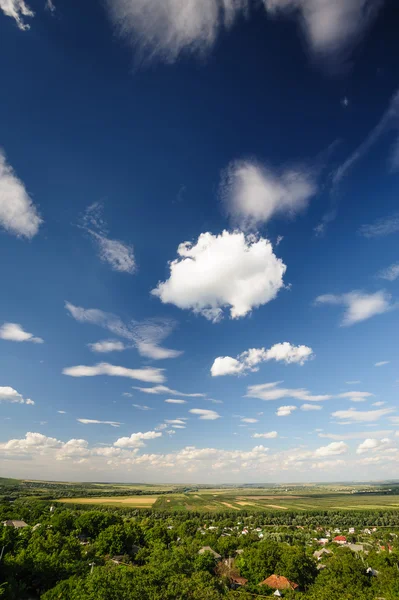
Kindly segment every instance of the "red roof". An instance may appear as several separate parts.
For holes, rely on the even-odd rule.
[[[341,535],[337,536],[336,536],[333,541],[336,542],[341,542],[339,541],[345,542],[347,541],[346,537]]]
[[[231,578],[230,578],[232,582],[237,584],[240,585],[245,585],[248,581],[246,578],[238,576],[231,576]]]
[[[297,583],[292,582],[285,577],[273,574],[269,577],[260,583],[259,585],[266,585],[273,589],[290,589],[294,590],[299,587]]]

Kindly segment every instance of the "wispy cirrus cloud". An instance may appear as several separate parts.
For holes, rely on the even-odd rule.
[[[28,4],[23,0],[0,0],[0,10],[2,10],[5,15],[14,19],[18,28],[23,31],[30,30],[30,25],[24,20],[28,17],[30,18],[34,17],[34,12],[30,8]]]
[[[306,208],[310,200],[318,192],[314,173],[310,170],[302,167],[292,168],[279,172],[274,169],[249,161],[233,161],[223,173],[220,188],[220,193],[223,200],[225,210],[234,224],[245,229],[255,229],[275,216],[279,216],[291,218]]]
[[[75,419],[80,423],[86,425],[96,424],[105,425],[109,425],[116,428],[123,424],[123,423],[112,421],[97,420],[93,419],[77,418],[79,419]]]
[[[391,363],[389,362],[391,361],[379,361],[374,364],[375,367],[379,367],[384,366]]]
[[[242,353],[235,358],[227,356],[216,358],[211,368],[211,376],[237,375],[260,370],[258,364],[272,360],[289,364],[295,363],[301,365],[314,356],[312,348],[303,345],[295,346],[288,342],[274,344],[270,349],[260,348],[259,349],[253,348]]]
[[[345,440],[366,439],[370,437],[370,431],[364,431],[360,432],[354,432],[334,434],[318,432],[318,437],[323,438],[335,440]],[[374,438],[383,438],[387,437],[392,434],[392,430],[383,430],[379,431],[373,431],[372,434]]]
[[[105,312],[99,309],[86,309],[82,307],[76,306],[66,300],[65,307],[71,316],[76,320],[82,323],[87,323],[101,327],[108,330],[113,334],[128,340],[138,351],[140,355],[157,360],[179,357],[183,352],[162,347],[160,344],[173,330],[175,326],[175,322],[169,319],[151,319],[144,321],[131,320],[126,323],[116,315]],[[119,341],[111,340],[106,340],[89,345],[94,352],[102,352],[119,351],[129,347]]]
[[[397,212],[389,216],[377,219],[374,223],[362,225],[359,230],[359,234],[367,238],[383,237],[391,234],[399,232],[399,213]]]
[[[89,366],[82,365],[67,367],[62,370],[62,374],[74,377],[90,377],[104,375],[130,378],[146,382],[156,383],[165,381],[165,377],[163,373],[164,369],[145,367],[141,369],[132,369],[120,366],[112,365],[108,363],[98,363],[97,365]]]
[[[395,410],[388,408],[375,410],[363,411],[359,411],[355,408],[351,408],[347,410],[334,411],[331,416],[342,422],[348,423],[357,422],[374,422],[387,415],[391,414]]]
[[[150,407],[146,405],[134,404],[132,404],[133,407],[139,410],[146,411],[150,410],[154,410],[153,407]]]
[[[86,210],[80,222],[79,226],[89,234],[95,243],[98,249],[100,259],[110,265],[112,270],[132,274],[136,271],[136,264],[134,254],[133,246],[108,237],[108,230],[107,225],[102,215],[103,211],[103,205],[97,202],[90,205]]]
[[[163,394],[187,397],[192,397],[201,398],[206,396],[202,393],[186,393],[180,392],[176,390],[171,389],[166,386],[162,385],[157,385],[157,386],[142,388],[144,387],[133,387],[135,389],[148,394],[156,394],[154,395]]]
[[[310,402],[317,402],[327,400],[334,397],[331,395],[313,395],[308,390],[300,388],[298,389],[279,387],[282,382],[273,382],[270,383],[248,386],[245,397],[256,398],[268,401],[277,400],[287,398],[295,399]]]
[[[194,409],[190,409],[190,413],[198,416],[200,420],[215,420],[221,418],[221,417],[217,412],[212,410],[206,409],[192,408]]]
[[[0,226],[6,231],[19,237],[32,238],[38,233],[42,220],[36,207],[30,197],[26,189],[24,184],[18,177],[11,166],[7,162],[5,154],[0,147]],[[20,24],[24,23],[17,17],[24,14],[22,9],[26,5],[22,2],[17,4],[14,0],[0,0],[0,8],[9,16],[13,16]]]
[[[182,5],[180,0],[168,0],[167,7],[157,0],[107,0],[106,5],[117,32],[135,48],[141,60],[150,61],[156,59],[171,64],[186,54],[204,56],[211,50],[221,32],[229,29],[240,16],[250,14],[251,8],[264,7],[266,15],[298,19],[313,55],[323,59],[343,59],[351,48],[362,36],[383,2],[364,0],[336,0],[332,3],[318,0],[264,0],[260,3],[253,0],[207,0],[187,2]]]
[[[399,276],[399,263],[393,263],[388,267],[380,271],[377,276],[380,278],[390,281],[395,281]]]
[[[345,311],[341,323],[342,326],[349,326],[368,319],[376,315],[385,313],[395,308],[391,295],[383,290],[370,294],[365,293],[358,291],[354,291],[344,294],[339,295],[329,294],[318,296],[315,301],[315,305],[323,305],[327,304],[334,305],[341,305],[345,307]]]
[[[41,337],[36,337],[31,333],[25,331],[20,324],[14,323],[4,323],[0,328],[0,339],[11,341],[20,342],[44,343],[44,341]]]

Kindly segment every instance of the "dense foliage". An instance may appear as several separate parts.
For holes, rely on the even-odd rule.
[[[0,548],[2,552],[0,578],[0,595],[5,600],[42,598],[46,600],[160,600],[191,599],[195,600],[242,599],[271,596],[274,590],[258,584],[272,574],[280,574],[299,585],[297,591],[282,591],[283,597],[307,600],[374,600],[378,597],[393,600],[399,599],[399,546],[394,528],[380,529],[368,537],[368,553],[356,553],[346,548],[332,547],[332,553],[323,558],[323,569],[317,569],[318,563],[312,554],[318,548],[316,527],[350,527],[390,524],[393,515],[388,512],[371,514],[362,512],[312,513],[263,513],[229,512],[205,515],[189,513],[159,514],[149,511],[120,510],[116,508],[86,509],[82,506],[58,505],[52,511],[49,503],[42,500],[27,499],[0,503],[0,519],[22,519],[30,526],[19,529],[9,526],[1,527]],[[245,586],[234,591],[234,575],[248,579]],[[199,548],[209,546],[222,557],[219,561],[210,551],[199,555]],[[369,566],[378,572],[378,576],[367,575],[366,570]],[[381,544],[391,548],[392,552],[381,551]],[[361,541],[354,534],[353,541]]]

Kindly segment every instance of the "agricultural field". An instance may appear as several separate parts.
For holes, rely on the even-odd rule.
[[[272,494],[270,489],[254,488],[250,490],[245,488],[215,489],[198,490],[184,493],[169,493],[145,495],[104,496],[98,497],[93,496],[87,497],[59,498],[59,502],[120,506],[126,508],[152,508],[156,510],[175,511],[202,511],[206,512],[237,511],[243,510],[250,511],[283,511],[292,510],[305,512],[312,510],[370,510],[399,509],[399,494],[357,493],[346,490],[340,492],[327,490],[313,489],[306,489],[305,493],[282,492],[281,489]]]

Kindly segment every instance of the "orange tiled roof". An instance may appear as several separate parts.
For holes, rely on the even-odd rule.
[[[260,583],[260,585],[266,585],[273,589],[290,589],[294,590],[299,587],[297,583],[292,582],[285,577],[273,574],[269,577]]]

